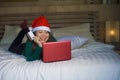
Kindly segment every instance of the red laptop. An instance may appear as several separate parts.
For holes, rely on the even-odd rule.
[[[42,58],[43,62],[51,62],[60,61],[67,60],[71,59],[71,42],[69,41],[60,41],[58,42],[53,42],[43,43],[43,60]]]

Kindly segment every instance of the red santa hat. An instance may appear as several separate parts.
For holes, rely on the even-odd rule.
[[[37,18],[32,22],[32,31],[34,32],[40,30],[45,30],[49,32],[50,32],[50,26],[48,22],[48,21],[45,16],[41,16]]]

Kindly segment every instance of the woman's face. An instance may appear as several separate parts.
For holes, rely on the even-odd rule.
[[[45,30],[38,30],[38,32],[37,30],[35,34],[39,39],[39,40],[43,42],[47,42],[47,41],[49,38],[49,32]]]

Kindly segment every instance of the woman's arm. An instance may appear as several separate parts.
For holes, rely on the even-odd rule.
[[[37,46],[33,52],[32,47],[32,42],[31,41],[27,41],[26,44],[25,49],[23,53],[23,54],[26,58],[27,61],[39,60],[41,58],[42,52],[42,47],[38,46]]]

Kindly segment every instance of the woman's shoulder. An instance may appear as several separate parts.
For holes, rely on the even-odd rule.
[[[33,41],[28,40],[27,39],[26,44],[33,44]]]

